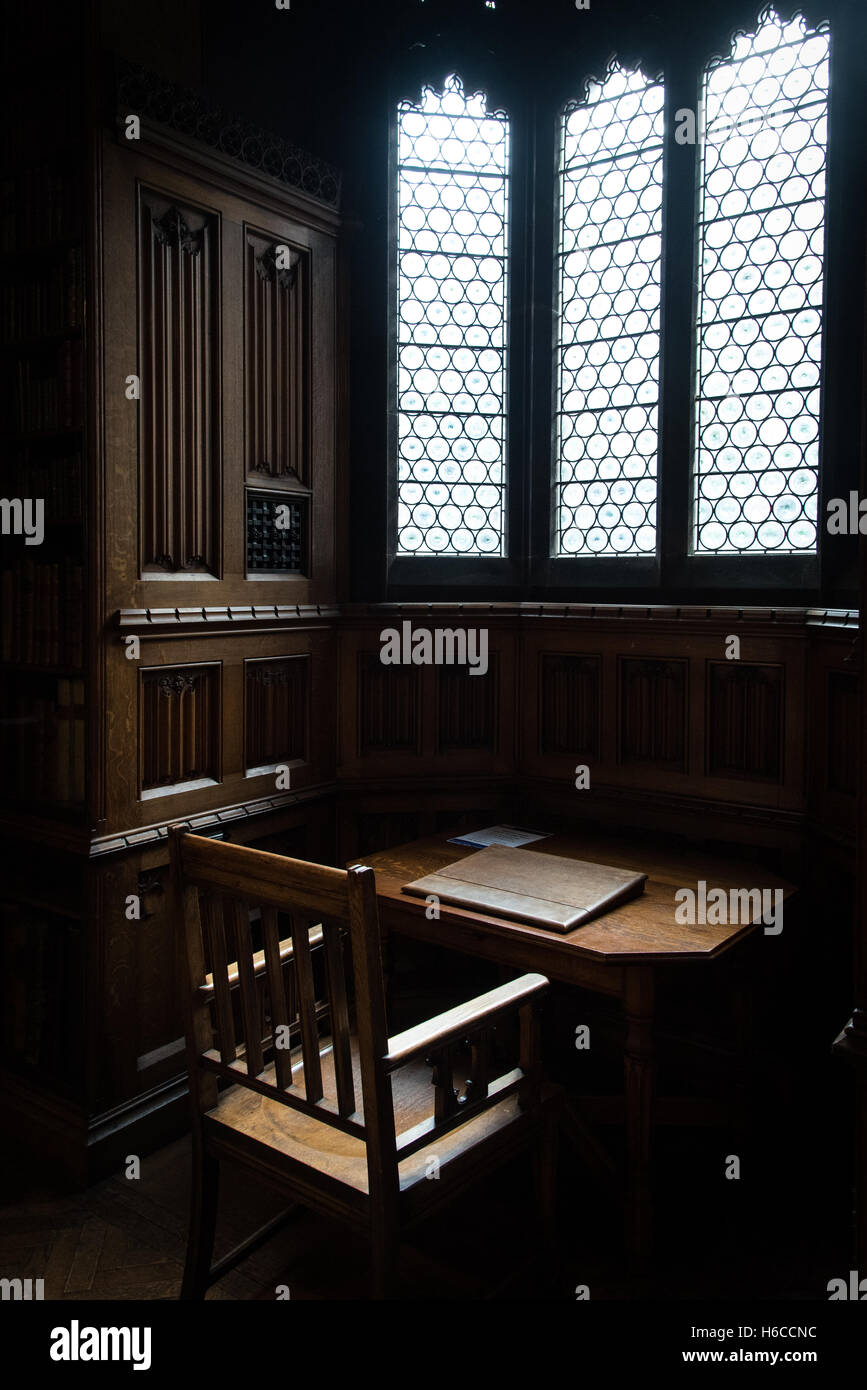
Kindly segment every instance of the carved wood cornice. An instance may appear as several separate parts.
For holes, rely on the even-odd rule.
[[[236,165],[277,181],[332,209],[339,208],[341,176],[336,168],[277,135],[226,111],[198,93],[180,87],[141,66],[118,58],[116,74],[116,110],[121,129],[127,116],[133,113],[141,118],[143,136],[167,132],[210,149]]]

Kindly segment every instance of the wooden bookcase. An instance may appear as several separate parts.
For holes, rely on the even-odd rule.
[[[61,154],[44,152],[37,140],[9,153],[0,209],[0,357],[3,369],[6,497],[45,499],[43,545],[3,537],[2,595],[3,884],[0,912],[3,1123],[33,1136],[37,1150],[80,1183],[183,1128],[187,1118],[175,947],[166,914],[167,824],[187,819],[203,832],[320,860],[333,858],[333,826],[338,506],[346,373],[341,359],[339,180],[334,170],[264,132],[253,132],[136,68],[116,72],[111,118],[81,117],[78,143]]]

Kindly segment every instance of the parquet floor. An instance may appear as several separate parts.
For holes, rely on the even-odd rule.
[[[800,1300],[824,1298],[827,1278],[846,1271],[848,1228],[844,1202],[824,1203],[821,1183],[813,1184],[808,1201],[800,1180],[783,1189],[775,1176],[749,1203],[729,1183],[712,1203],[701,1150],[683,1136],[684,1151],[660,1154],[661,1175],[671,1174],[671,1190],[660,1190],[659,1250],[653,1262],[630,1266],[619,1243],[619,1211],[563,1153],[561,1168],[561,1255],[557,1268],[542,1267],[534,1251],[534,1215],[529,1172],[519,1163],[486,1182],[413,1237],[413,1247],[403,1251],[402,1299],[476,1301],[489,1297],[527,1301],[574,1301],[577,1284],[586,1283],[594,1300],[745,1298]],[[142,1160],[141,1178],[129,1181],[122,1172],[73,1195],[56,1195],[33,1185],[22,1191],[0,1172],[0,1277],[44,1278],[46,1299],[76,1302],[107,1300],[176,1300],[179,1292],[186,1237],[190,1141],[181,1140]],[[274,1301],[279,1286],[288,1285],[292,1300],[354,1300],[367,1298],[368,1268],[365,1242],[315,1214],[303,1213],[209,1292],[209,1299]],[[225,1165],[216,1251],[217,1258],[280,1210],[279,1197],[251,1185]],[[683,1182],[688,1173],[695,1175],[694,1188]]]
[[[58,1196],[33,1188],[10,1201],[10,1186],[3,1182],[0,1209],[0,1277],[43,1278],[45,1299],[68,1301],[177,1299],[179,1293],[186,1239],[189,1180],[189,1140],[181,1140],[142,1160],[140,1179],[127,1179],[121,1172],[77,1194]],[[301,1211],[288,1227],[213,1288],[207,1297],[226,1300],[276,1299],[278,1286],[288,1285],[292,1299],[350,1299],[366,1297],[368,1270],[365,1244],[339,1225]],[[475,1276],[461,1273],[461,1259],[478,1247],[479,1228],[463,1214],[451,1243],[458,1262],[441,1265],[435,1255],[407,1251],[407,1296],[479,1300],[487,1293],[483,1269]],[[282,1209],[280,1199],[265,1189],[258,1191],[224,1165],[216,1251],[217,1258]],[[491,1249],[489,1234],[483,1248]]]

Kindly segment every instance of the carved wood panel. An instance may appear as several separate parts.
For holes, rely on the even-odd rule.
[[[441,666],[437,672],[438,708],[438,748],[440,752],[467,750],[496,752],[498,736],[498,705],[497,696],[499,680],[497,653],[490,653],[488,671],[483,675],[472,675],[467,666]]]
[[[219,691],[219,665],[211,664],[178,668],[153,668],[142,670],[140,706],[141,792],[207,778],[218,780],[220,724]]]
[[[245,314],[246,336],[245,373],[246,413],[245,448],[248,473],[309,483],[309,434],[310,348],[308,324],[308,254],[247,230],[245,240]]]
[[[282,660],[247,661],[245,674],[246,766],[247,770],[298,760],[308,761],[309,727],[310,661],[306,655]]]
[[[219,566],[217,508],[219,482],[219,384],[218,219],[144,191],[140,199],[138,279],[140,405],[140,535],[142,572],[217,572]]]
[[[686,769],[686,685],[687,665],[686,661],[672,660],[620,658],[619,665],[620,707],[620,763],[642,763],[673,770]]]
[[[363,754],[375,751],[418,751],[420,731],[420,669],[412,666],[383,665],[378,653],[360,652],[358,656],[359,727],[359,751]]]
[[[783,669],[779,666],[727,661],[709,664],[707,742],[709,775],[780,781],[782,774],[782,746],[784,707]]]
[[[539,655],[539,751],[543,754],[560,754],[593,758],[599,755],[600,733],[599,726],[600,662],[599,657],[546,652]]]

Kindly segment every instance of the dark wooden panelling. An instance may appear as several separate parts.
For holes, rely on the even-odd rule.
[[[218,220],[145,191],[139,206],[139,264],[138,268],[140,409],[141,555],[143,570],[218,572],[217,502],[219,486],[219,438]]]
[[[309,371],[308,288],[309,268],[307,254],[247,230],[245,250],[245,307],[246,341],[245,372],[246,415],[245,448],[248,473],[309,483]],[[288,258],[289,266],[277,267],[278,254]]]
[[[397,811],[389,812],[360,813],[357,822],[357,832],[358,854],[363,855],[374,852],[382,847],[390,848],[420,837],[421,831],[419,815],[413,812]]]
[[[303,824],[267,836],[248,841],[249,846],[266,852],[284,855],[291,858],[307,859],[311,858],[309,826]]]
[[[619,661],[620,713],[620,762],[648,764],[672,770],[685,770],[686,754],[686,690],[687,662],[676,660],[638,659],[621,657]]]
[[[378,653],[360,652],[358,657],[359,723],[359,751],[363,754],[375,751],[418,751],[420,722],[419,702],[420,694],[419,668],[408,666],[387,666],[382,664]]]
[[[539,655],[539,751],[543,754],[562,754],[570,756],[598,757],[600,744],[599,718],[600,660],[595,656],[570,655],[546,652]]]
[[[1,901],[0,910],[0,978],[3,982],[2,1008],[0,1012],[0,1043],[4,1056],[30,1076],[64,1092],[74,1091],[82,1061],[83,1022],[77,1006],[82,994],[82,924],[74,918],[55,914],[40,906],[24,902]],[[35,864],[34,873],[44,872],[44,865]]]
[[[498,665],[496,653],[491,653],[487,672],[483,675],[472,675],[467,666],[441,666],[437,671],[438,713],[438,752],[469,750],[496,752],[497,744],[498,708]]]
[[[247,661],[245,675],[246,763],[247,770],[295,760],[308,761],[309,727],[310,661],[306,655],[285,660]]]
[[[828,787],[833,791],[853,796],[857,795],[858,765],[857,759],[859,710],[858,701],[858,680],[854,673],[830,671],[828,675],[827,708],[828,713],[827,780]]]
[[[141,671],[141,718],[140,745],[142,750],[141,791],[206,778],[218,779],[220,729],[219,704],[219,665],[165,669],[154,668]]]
[[[782,744],[784,713],[783,669],[777,666],[724,661],[709,663],[707,743],[708,775],[780,781],[782,773]]]

